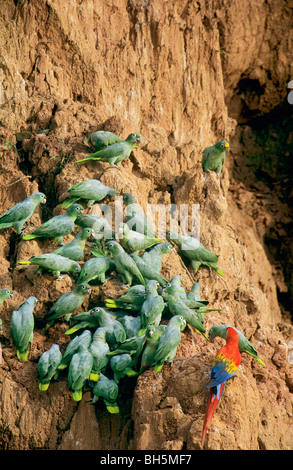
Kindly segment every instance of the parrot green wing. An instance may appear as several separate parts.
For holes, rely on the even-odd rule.
[[[145,285],[145,280],[143,276],[135,262],[127,253],[124,252],[119,254],[119,262],[122,269],[127,271],[131,273],[131,275],[136,277],[139,282],[143,285]],[[114,256],[114,261],[116,264],[115,258]]]

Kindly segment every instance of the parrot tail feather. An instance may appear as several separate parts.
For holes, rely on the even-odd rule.
[[[106,407],[109,413],[114,414],[119,414],[120,411],[118,406],[116,405],[106,405]]]
[[[71,205],[78,201],[81,198],[73,196],[72,196],[67,198],[66,198],[62,204],[61,203],[61,208],[65,208],[66,209]]]
[[[39,390],[44,391],[46,391],[49,387],[50,384],[48,383],[49,384],[45,384],[39,383]]]
[[[158,364],[154,367],[154,371],[157,373],[161,371],[163,367],[163,364]]]
[[[17,355],[18,359],[24,362],[28,361],[28,356],[29,352],[28,350],[24,352],[21,353],[18,349],[17,351]]]
[[[146,328],[143,328],[142,330],[141,328],[137,334],[138,337],[143,336],[145,334],[146,330]]]
[[[18,264],[23,265],[29,265],[32,263],[29,261],[19,261]]]
[[[97,382],[99,380],[100,374],[92,371],[90,374],[89,379],[95,382]]]
[[[224,277],[224,273],[222,271],[217,265],[212,263],[211,265],[210,265],[212,269],[214,269],[217,273],[218,274],[223,277]]]
[[[72,395],[74,400],[77,401],[81,401],[82,397],[82,390],[77,390],[73,392]]]
[[[76,330],[77,332],[79,328],[75,327],[73,327],[71,328],[65,332],[66,335],[70,335],[76,332]]]
[[[58,370],[64,370],[67,366],[67,364],[61,364],[58,366]]]
[[[264,367],[266,367],[264,362],[257,356],[252,356]]]
[[[210,342],[209,337],[204,333],[206,332],[200,332],[208,342]]]
[[[208,402],[205,415],[202,434],[201,446],[203,447],[206,435],[212,419],[214,414],[223,390],[224,384],[224,382],[220,384],[220,387],[218,395],[214,394],[212,389],[210,389],[209,393]]]
[[[37,236],[33,234],[29,234],[24,236],[23,235],[23,240],[31,240],[37,238]]]

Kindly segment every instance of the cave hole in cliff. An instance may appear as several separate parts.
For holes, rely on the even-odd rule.
[[[243,184],[250,193],[255,195],[252,201],[255,216],[257,221],[263,220],[260,233],[269,260],[272,265],[276,282],[278,299],[282,312],[293,320],[293,313],[292,309],[293,301],[293,131],[292,127],[293,107],[286,99],[269,113],[250,119],[244,108],[239,119],[235,134],[237,152],[235,156],[232,170],[233,178]],[[248,213],[252,208],[247,208]]]

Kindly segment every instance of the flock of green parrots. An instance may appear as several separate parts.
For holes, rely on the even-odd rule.
[[[153,366],[155,372],[160,372],[165,363],[172,363],[181,339],[181,333],[188,325],[208,341],[217,336],[226,338],[228,325],[215,325],[206,333],[204,319],[206,313],[220,309],[208,308],[208,302],[200,297],[201,286],[196,281],[189,292],[184,289],[179,274],[168,280],[161,274],[162,260],[176,245],[185,260],[189,260],[195,274],[202,265],[214,270],[221,276],[225,275],[217,265],[218,257],[208,250],[195,238],[170,231],[166,233],[166,241],[157,237],[149,221],[134,197],[128,193],[123,194],[126,221],[120,224],[117,235],[104,217],[91,214],[87,210],[95,203],[116,195],[116,191],[96,179],[82,181],[68,189],[70,195],[61,205],[65,212],[48,220],[29,234],[24,235],[24,226],[40,203],[46,204],[46,196],[42,193],[35,193],[14,206],[0,217],[0,229],[12,227],[23,240],[46,238],[55,239],[59,247],[51,253],[44,253],[19,262],[20,265],[34,265],[38,267],[36,275],[46,272],[57,278],[63,275],[71,275],[77,283],[74,289],[60,296],[45,315],[45,326],[47,330],[57,321],[69,322],[66,334],[70,336],[70,340],[62,354],[58,344],[54,344],[40,356],[38,363],[39,389],[46,392],[52,380],[62,377],[66,369],[68,384],[74,400],[81,401],[84,389],[87,385],[92,390],[92,403],[102,398],[108,411],[113,414],[119,412],[119,383],[124,377],[137,376]],[[115,167],[120,167],[122,161],[129,156],[140,141],[140,134],[133,133],[123,140],[111,132],[99,131],[89,135],[88,142],[96,152],[75,163],[98,160],[106,162]],[[38,300],[31,296],[11,314],[11,331],[19,361],[27,361],[34,330],[34,309]],[[113,275],[120,277],[122,286],[128,290],[117,299],[107,298],[102,306],[98,305],[86,312],[75,313],[83,304],[86,295],[90,295],[92,283],[102,285]],[[202,158],[203,172],[214,171],[220,176],[229,144],[225,141],[206,148]],[[238,329],[239,351],[249,354],[264,365],[253,346]],[[0,292],[0,304],[14,294],[10,289],[2,288]],[[86,245],[94,236],[94,243],[90,247],[91,257],[84,262],[84,252]],[[63,238],[79,228],[71,243],[63,244]]]

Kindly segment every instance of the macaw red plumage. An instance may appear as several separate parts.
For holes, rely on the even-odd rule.
[[[219,350],[215,358],[214,364],[211,373],[211,381],[204,387],[210,389],[209,392],[208,400],[203,427],[201,445],[203,447],[207,431],[223,391],[225,381],[232,377],[236,372],[241,362],[241,355],[238,348],[239,338],[236,330],[231,327],[227,327],[227,333],[226,344]]]

